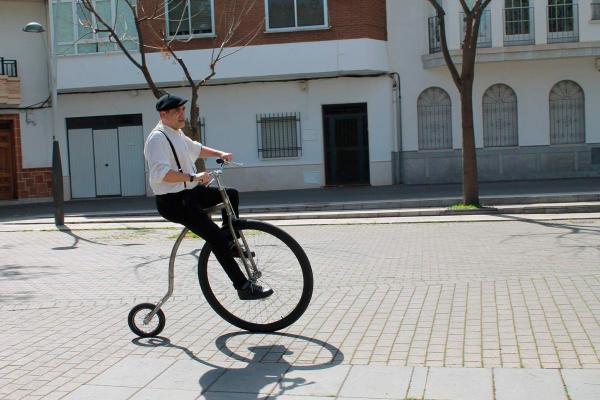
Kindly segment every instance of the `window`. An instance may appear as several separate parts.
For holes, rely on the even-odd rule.
[[[518,146],[518,140],[517,98],[515,93],[509,86],[502,84],[496,84],[487,89],[483,97],[483,125],[484,147]]]
[[[452,149],[452,130],[451,107],[451,100],[447,92],[440,88],[433,87],[425,90],[421,93],[417,101],[418,121],[418,140],[419,150]]]
[[[504,45],[517,45],[534,44],[535,42],[533,19],[534,12],[530,4],[529,0],[505,0],[504,21]]]
[[[312,28],[323,28],[327,27],[327,0],[265,0],[267,30],[271,31],[276,30],[294,30]]]
[[[279,114],[265,114],[257,115],[257,131],[258,151],[259,157],[263,159],[284,158],[295,158],[301,156],[300,113],[281,113]]]
[[[115,42],[110,40],[106,32],[95,33],[93,28],[103,28],[93,15],[77,0],[53,0],[54,25],[56,41],[56,55],[84,54],[119,50]],[[134,15],[125,1],[113,0],[93,0],[95,9],[105,22],[110,23],[127,49],[132,50],[137,49],[137,34]],[[130,1],[135,4],[136,0]]]
[[[578,7],[573,0],[549,0],[548,5],[548,43],[571,42],[575,42],[579,40],[578,20]]]
[[[592,0],[591,7],[591,15],[592,15],[591,19],[596,21],[600,20],[600,0]]]
[[[492,47],[491,12],[489,9],[484,9],[481,15],[478,34],[477,43],[477,47],[481,48],[484,47]],[[466,16],[464,12],[460,12],[460,19],[462,35],[461,42],[461,48],[464,44],[464,38],[466,34]]]
[[[576,82],[566,80],[558,83],[551,90],[549,97],[550,119],[550,144],[562,144],[585,143],[585,102],[583,90]]]
[[[210,36],[214,35],[214,0],[165,0],[165,9],[167,29],[169,36]]]

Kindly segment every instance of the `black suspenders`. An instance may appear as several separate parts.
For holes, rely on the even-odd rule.
[[[156,130],[162,133],[167,140],[170,146],[176,162],[178,169],[179,173],[183,173],[177,154],[173,144],[164,131],[158,130]],[[184,188],[188,189],[187,188],[186,182],[182,182],[184,183]]]

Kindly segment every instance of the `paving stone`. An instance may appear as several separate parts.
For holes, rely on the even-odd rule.
[[[89,385],[99,385],[116,386],[135,387],[140,388],[146,385],[158,376],[173,364],[173,360],[165,359],[131,358],[127,358],[114,365],[91,381]]]
[[[528,400],[532,399],[557,400],[567,400],[567,396],[558,370],[540,369],[502,369],[493,369],[496,392],[496,400]]]
[[[433,400],[455,399],[466,400],[489,400],[493,399],[492,370],[480,368],[430,368],[427,378],[427,383],[425,389],[425,398]]]
[[[64,400],[122,400],[129,399],[138,389],[137,388],[123,387],[102,386],[96,385],[84,385],[67,395]]]
[[[278,385],[273,394],[276,395],[292,395],[333,397],[338,394],[351,368],[349,365],[336,365],[334,366],[324,366],[311,369],[292,369],[286,373]]]
[[[259,394],[269,394],[275,388],[282,378],[283,374],[291,367],[287,364],[264,364],[252,363],[243,368],[230,369],[218,377],[215,383],[208,388],[208,392],[230,392]]]
[[[163,389],[151,388],[147,387],[142,389],[133,396],[128,400],[193,400],[197,399],[200,395],[200,390],[185,390],[167,389]]]
[[[166,370],[148,384],[148,388],[159,389],[171,389],[195,391],[205,391],[227,370],[223,369],[216,369],[212,367],[194,360],[178,360],[167,368]]]
[[[596,400],[600,399],[600,369],[591,370],[587,369],[562,369],[561,373],[565,382],[566,388],[571,400]]]
[[[403,367],[371,366],[353,366],[346,379],[339,394],[340,397],[346,397],[394,399],[404,396],[407,392],[409,386],[413,368]]]
[[[427,378],[428,372],[428,368],[414,367],[407,395],[408,398],[415,398],[420,399],[424,395]]]

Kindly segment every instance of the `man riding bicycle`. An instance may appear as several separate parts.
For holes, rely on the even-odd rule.
[[[195,161],[199,158],[213,157],[229,161],[233,158],[232,154],[207,147],[185,136],[181,129],[185,126],[185,99],[166,93],[155,104],[161,120],[152,131],[145,142],[144,154],[149,166],[149,183],[156,196],[157,209],[161,216],[170,221],[183,225],[210,244],[214,254],[232,282],[241,300],[254,300],[269,297],[274,291],[251,282],[245,277],[234,258],[237,256],[234,240],[228,232],[214,223],[204,209],[221,203],[222,199],[217,188],[207,186],[212,178],[205,172],[196,173]],[[239,195],[236,189],[226,189],[227,194],[238,217]],[[228,220],[227,213],[223,210],[223,225],[227,226]]]

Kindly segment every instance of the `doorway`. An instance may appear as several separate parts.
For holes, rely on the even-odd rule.
[[[120,116],[92,117],[67,119],[69,160],[71,187],[72,198],[87,198],[111,196],[140,196],[145,194],[145,178],[143,148],[143,135],[141,115],[124,115]]]
[[[367,104],[362,102],[357,104],[323,105],[325,173],[327,186],[348,185],[366,185],[370,184]]]
[[[16,198],[15,194],[16,190],[15,181],[15,168],[13,146],[13,129],[11,121],[0,121],[0,200],[8,200]]]

